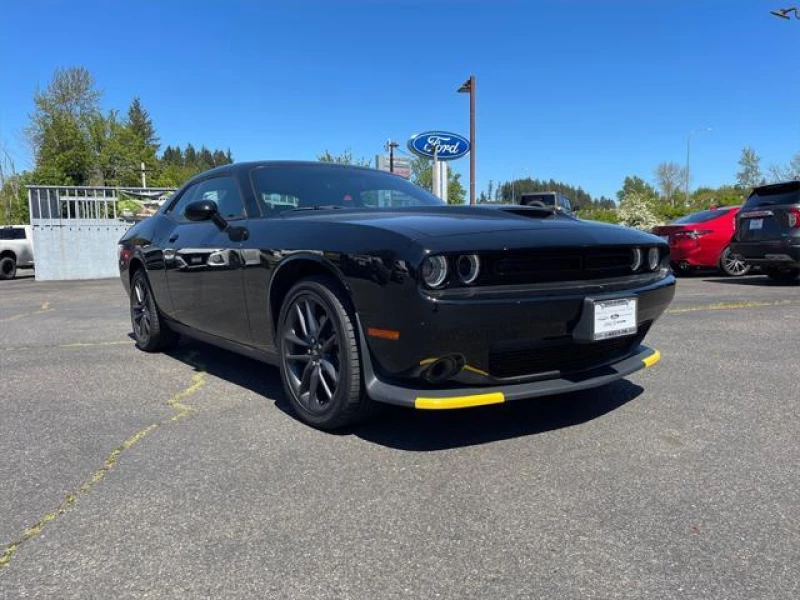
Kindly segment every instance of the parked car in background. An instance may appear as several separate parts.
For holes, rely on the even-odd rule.
[[[675,289],[667,245],[651,234],[618,226],[582,221],[547,207],[500,205],[490,207],[450,206],[405,179],[380,171],[325,163],[261,162],[229,165],[206,172],[189,181],[153,216],[134,225],[119,241],[119,264],[122,283],[129,296],[133,334],[139,348],[148,352],[168,348],[182,333],[278,366],[288,401],[302,420],[324,430],[343,426],[368,416],[375,401],[422,409],[455,409],[562,393],[602,386],[658,362],[660,354],[642,343],[650,328],[671,302]]]
[[[565,196],[557,192],[530,192],[520,194],[519,204],[525,206],[552,207],[559,211],[570,214],[572,213],[571,201]]]
[[[652,232],[668,242],[670,247],[670,258],[674,272],[686,272],[699,268],[715,268],[724,274],[730,276],[741,276],[748,273],[751,267],[732,251],[730,246],[735,230],[736,215],[741,207],[733,206],[700,211],[680,218],[667,225],[656,227]]]
[[[744,204],[738,216],[735,236],[732,251],[743,258],[748,264],[759,265],[765,274],[776,281],[794,281],[800,279],[800,180],[756,187]]]
[[[32,237],[30,226],[0,226],[0,280],[15,279],[17,268],[32,268],[34,264],[34,259]]]

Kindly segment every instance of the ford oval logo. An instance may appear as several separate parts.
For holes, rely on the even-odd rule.
[[[466,155],[470,150],[470,142],[462,136],[451,132],[435,131],[431,131],[418,134],[412,137],[408,142],[408,147],[410,151],[419,156],[427,158],[434,158],[434,153],[439,160],[452,160],[460,158]]]

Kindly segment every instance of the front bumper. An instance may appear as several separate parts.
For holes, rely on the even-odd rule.
[[[365,364],[366,391],[370,398],[376,401],[413,408],[434,410],[466,408],[501,403],[508,401],[554,395],[599,387],[610,383],[656,363],[660,358],[660,353],[656,350],[640,345],[632,355],[616,363],[576,374],[559,378],[509,385],[486,387],[449,389],[443,390],[419,389],[391,384],[380,380],[376,377],[369,364]],[[367,355],[365,362],[370,363]]]
[[[792,243],[797,241],[797,238],[790,240],[778,240],[751,242],[733,242],[730,247],[732,253],[742,256],[748,264],[777,268],[784,267],[800,267],[800,244]]]
[[[362,355],[368,355],[378,379],[403,387],[475,387],[504,386],[551,378],[614,363],[631,355],[642,342],[653,322],[662,314],[674,296],[675,279],[672,275],[653,281],[603,283],[587,282],[557,289],[482,290],[460,296],[453,294],[436,298],[425,298],[416,293],[384,303],[385,312],[359,315],[360,324],[367,337],[362,344]],[[620,298],[636,298],[638,302],[637,335],[601,343],[587,343],[579,330],[586,314],[585,301],[590,300],[610,300]],[[464,367],[445,381],[434,383],[428,378],[433,362],[450,356]],[[398,331],[396,339],[381,339],[370,335],[370,328]]]

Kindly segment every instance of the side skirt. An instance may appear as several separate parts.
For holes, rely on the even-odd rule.
[[[279,357],[277,351],[264,350],[236,342],[210,334],[193,329],[170,319],[165,319],[171,329],[180,334],[188,337],[247,357],[274,366],[279,366]]]

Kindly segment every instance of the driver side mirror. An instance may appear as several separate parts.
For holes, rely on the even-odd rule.
[[[229,225],[219,213],[217,205],[213,200],[198,200],[187,205],[184,212],[185,219],[195,222],[211,220],[222,230],[225,230]]]

